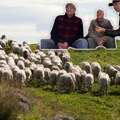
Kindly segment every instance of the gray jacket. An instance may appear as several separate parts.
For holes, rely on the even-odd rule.
[[[103,37],[106,35],[103,33],[99,33],[95,31],[95,29],[96,25],[102,27],[106,29],[113,29],[113,27],[110,21],[106,19],[104,19],[100,21],[97,20],[99,19],[95,19],[91,21],[88,32],[88,38],[92,38],[96,40],[94,41],[96,41],[98,37]]]

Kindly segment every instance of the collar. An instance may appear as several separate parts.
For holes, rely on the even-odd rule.
[[[69,19],[68,16],[65,12],[65,18]],[[74,19],[75,18],[75,14],[70,18],[70,19]]]

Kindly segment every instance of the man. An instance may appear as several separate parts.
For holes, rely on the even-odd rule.
[[[109,20],[105,19],[104,18],[104,11],[100,9],[98,10],[97,11],[97,18],[91,21],[90,28],[89,26],[88,37],[87,35],[88,39],[89,49],[92,49],[97,47],[98,46],[103,46],[107,48],[115,48],[115,42],[114,38],[113,38],[109,36],[107,36],[103,33],[99,33],[95,31],[96,26],[100,26],[106,29],[113,29],[113,28]]]
[[[69,2],[66,6],[66,11],[65,15],[61,15],[56,17],[51,33],[51,39],[49,40],[41,40],[41,49],[56,49],[54,48],[63,49],[68,49],[68,47],[71,47],[79,49],[87,49],[88,47],[88,45],[87,40],[83,39],[83,25],[82,20],[78,17],[75,16],[76,8],[74,4],[70,3]]]
[[[116,30],[106,29],[99,26],[96,26],[96,31],[99,32],[103,32],[107,35],[109,35],[113,37],[120,36],[120,17],[119,19],[119,29]],[[113,0],[112,3],[107,4],[110,6],[113,6],[116,12],[119,12],[119,16],[120,14],[120,0]]]

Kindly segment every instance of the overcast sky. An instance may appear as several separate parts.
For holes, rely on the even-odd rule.
[[[18,40],[20,42],[24,41],[28,41],[30,43],[38,43],[39,41],[39,39],[46,38],[50,38],[50,34],[49,34],[52,28],[54,20],[57,15],[60,15],[65,13],[65,7],[66,3],[71,2],[75,4],[77,9],[76,14],[78,16],[83,20],[84,26],[84,35],[88,34],[87,33],[90,22],[90,21],[96,17],[96,10],[99,9],[104,9],[105,13],[105,17],[110,20],[113,25],[115,29],[118,28],[118,16],[112,7],[108,7],[108,3],[112,1],[113,0],[83,0],[85,1],[81,0],[0,0],[0,37],[3,33],[4,34],[9,38]]]

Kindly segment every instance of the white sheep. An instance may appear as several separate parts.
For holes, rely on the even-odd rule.
[[[61,75],[58,83],[58,93],[66,92],[70,92],[69,93],[73,91],[74,91],[75,87],[75,83],[74,79],[73,74],[67,73],[65,73]]]
[[[94,79],[92,74],[90,73],[86,75],[85,84],[86,82],[86,87],[88,88],[88,92],[92,92],[92,86],[94,82]]]
[[[116,87],[117,88],[118,83],[120,86],[120,71],[118,71],[115,77],[115,81]]]
[[[55,85],[56,87],[57,81],[58,71],[56,70],[52,70],[50,74],[50,84],[52,88],[53,91],[54,87]]]
[[[24,70],[25,68],[24,62],[21,60],[19,60],[17,64],[17,65],[19,68]]]
[[[11,69],[7,68],[3,68],[2,78],[1,79],[1,83],[5,83],[5,82],[9,83],[13,82],[13,74]]]
[[[92,62],[91,64],[92,70],[93,76],[94,74],[94,80],[96,77],[97,79],[99,74],[101,71],[101,67],[99,63],[97,62]]]
[[[28,81],[29,83],[31,76],[32,78],[32,73],[30,69],[31,68],[26,67],[25,69],[26,79],[25,84],[28,85]]]
[[[116,69],[111,65],[107,65],[105,68],[105,72],[108,74],[111,79],[112,81],[112,79],[115,80],[115,75],[117,74],[118,70]]]
[[[92,73],[92,69],[90,63],[88,62],[82,62],[82,70],[84,70],[88,73]]]
[[[110,87],[110,81],[111,83],[109,75],[105,73],[101,72],[100,74],[99,72],[98,79],[100,88],[100,92],[103,93],[107,92],[106,93],[107,95],[108,89],[109,85]]]
[[[15,74],[16,78],[16,80],[17,86],[21,88],[23,84],[24,86],[26,82],[26,77],[25,70],[20,69],[16,72],[16,76]]]
[[[68,73],[73,65],[73,63],[71,62],[65,62],[64,66],[63,67]]]
[[[41,85],[45,84],[44,83],[44,69],[42,67],[38,67],[37,65],[37,67],[34,71],[34,76],[36,79],[40,84]]]
[[[50,68],[44,68],[44,73],[45,77],[44,78],[47,82],[47,84],[50,79],[50,75],[51,71]]]

